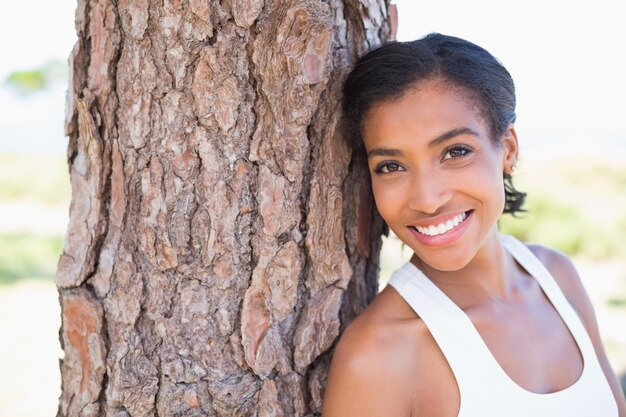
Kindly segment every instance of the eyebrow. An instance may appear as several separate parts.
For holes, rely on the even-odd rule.
[[[466,127],[453,129],[440,135],[427,144],[429,148],[433,148],[438,146],[447,141],[455,137],[462,135],[470,135],[474,136],[479,137],[479,134],[475,131]],[[394,157],[403,155],[401,151],[397,149],[380,147],[370,149],[367,153],[367,157],[370,158],[376,156],[389,156]]]

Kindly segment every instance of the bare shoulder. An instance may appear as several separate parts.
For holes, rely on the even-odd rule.
[[[324,396],[323,417],[356,416],[400,416],[407,417],[411,415],[409,393],[404,382],[406,377],[402,364],[403,358],[403,349],[398,345],[403,344],[401,333],[394,332],[394,323],[370,317],[367,310],[350,324],[342,335],[334,351],[328,378],[328,383]]]
[[[527,243],[526,245],[554,276],[555,273],[563,279],[562,275],[570,275],[574,274],[578,277],[575,267],[571,259],[565,254],[559,250],[535,243]],[[556,275],[555,279],[559,279]]]
[[[389,304],[398,295],[390,294],[391,290],[384,290],[362,314],[350,324],[342,335],[334,351],[328,378],[328,383],[324,396],[323,417],[350,416],[400,416],[407,417],[416,415],[415,404],[420,404],[420,397],[426,397],[428,387],[432,387],[436,381],[432,369],[437,369],[436,363],[446,361],[442,356],[437,358],[438,349],[432,337],[421,320],[415,316],[404,316],[403,305],[397,309]]]
[[[590,337],[600,364],[614,395],[620,417],[626,417],[626,402],[618,380],[608,361],[600,336],[593,306],[585,290],[578,273],[571,259],[561,252],[536,244],[528,244],[529,249],[533,252],[546,267],[557,282],[569,302],[580,317]]]
[[[591,321],[595,321],[592,307],[585,289],[575,265],[569,257],[561,251],[538,244],[533,243],[527,245],[548,270],[553,277],[572,306],[578,313],[587,325]]]

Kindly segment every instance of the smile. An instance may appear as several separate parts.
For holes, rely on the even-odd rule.
[[[464,212],[447,221],[441,223],[437,225],[431,225],[426,227],[414,226],[410,226],[421,234],[429,236],[436,236],[441,235],[448,232],[456,227],[464,221],[468,217],[468,212]]]

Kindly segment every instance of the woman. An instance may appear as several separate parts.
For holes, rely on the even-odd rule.
[[[389,43],[363,56],[349,75],[344,86],[344,123],[356,155],[364,156],[370,172],[376,206],[389,227],[415,253],[409,262],[393,274],[389,284],[344,332],[334,353],[323,406],[323,417],[466,416],[561,416],[626,417],[624,398],[602,347],[593,310],[572,262],[560,252],[538,245],[525,245],[510,236],[499,235],[497,224],[500,214],[520,212],[525,195],[514,188],[510,178],[518,159],[518,141],[515,129],[515,97],[513,81],[504,67],[484,49],[461,39],[434,33],[418,41]]]

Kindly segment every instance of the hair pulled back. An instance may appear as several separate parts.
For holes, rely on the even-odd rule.
[[[435,79],[461,90],[473,103],[488,126],[491,139],[498,146],[508,126],[516,121],[515,111],[516,103],[514,83],[509,73],[499,61],[484,49],[468,41],[455,37],[432,33],[423,38],[408,42],[389,42],[363,55],[357,62],[344,83],[342,108],[344,134],[356,157],[365,159],[365,151],[362,135],[363,120],[369,110],[378,103],[401,98],[407,91],[421,82]],[[514,214],[521,211],[526,194],[515,189],[510,174],[504,174],[505,202],[504,213]]]

